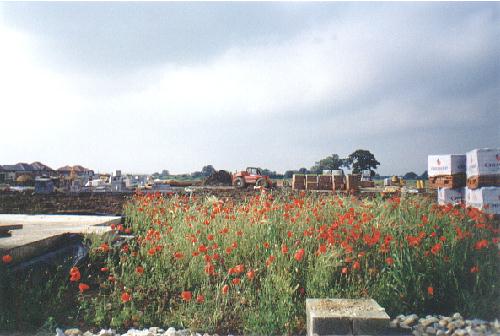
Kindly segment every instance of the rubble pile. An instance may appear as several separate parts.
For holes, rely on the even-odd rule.
[[[211,175],[204,180],[203,183],[204,186],[231,186],[232,184],[232,177],[230,173],[224,170],[218,170],[220,171],[216,171]]]

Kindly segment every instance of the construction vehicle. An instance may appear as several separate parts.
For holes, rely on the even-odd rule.
[[[251,185],[258,186],[266,188],[272,186],[272,182],[268,176],[262,174],[259,168],[251,167],[247,167],[245,171],[240,171],[233,174],[232,179],[232,185],[238,188],[243,188]]]

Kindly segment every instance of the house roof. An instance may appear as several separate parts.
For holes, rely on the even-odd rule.
[[[17,163],[19,164],[11,165],[3,165],[3,169],[9,171],[31,171],[32,169],[32,168],[29,164],[23,163]]]
[[[53,170],[50,167],[38,161],[31,163],[31,165],[33,168],[33,170]]]
[[[76,165],[72,166],[67,165],[57,169],[59,171],[72,171],[72,170],[78,173],[79,172],[85,172],[90,170],[80,165]]]

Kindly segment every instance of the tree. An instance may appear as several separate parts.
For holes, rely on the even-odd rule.
[[[407,173],[402,177],[406,180],[416,180],[418,177],[419,176],[415,173],[413,172],[409,172]]]
[[[164,169],[163,171],[162,169],[161,176],[169,176],[170,175],[169,170]]]
[[[201,172],[203,176],[207,177],[211,175],[216,171],[212,165],[208,165],[203,167]]]
[[[319,162],[315,162],[315,166],[311,167],[311,171],[318,174],[322,173],[323,170],[335,170],[339,169],[344,166],[346,166],[346,160],[344,159],[339,158],[338,154],[332,154],[332,155],[320,160]]]
[[[362,172],[362,170],[370,170],[372,176],[374,175],[378,165],[381,163],[377,161],[372,153],[367,150],[359,149],[349,155],[346,161],[349,165],[352,165],[352,171],[354,174],[358,174]]]
[[[284,177],[285,178],[291,178],[294,176],[292,175],[297,173],[297,171],[293,170],[287,170],[286,172],[285,170]]]
[[[198,171],[194,171],[196,172],[192,172],[191,175],[192,178],[198,178],[203,176],[202,172]]]
[[[268,176],[272,178],[275,178],[277,174],[276,171],[272,171],[268,169],[265,169],[259,168],[261,172],[262,175],[264,175]]]
[[[299,174],[307,174],[310,172],[306,169],[308,168],[300,168],[298,171]]]
[[[427,180],[428,178],[428,172],[429,171],[425,170],[420,177],[422,179]]]

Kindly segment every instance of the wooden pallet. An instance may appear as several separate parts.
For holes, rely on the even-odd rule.
[[[482,187],[493,186],[500,187],[500,175],[484,175],[482,176],[476,176],[468,177],[467,180],[467,187],[470,189],[477,189]]]
[[[429,188],[433,189],[442,188],[456,188],[465,187],[466,183],[466,179],[465,174],[461,173],[461,174],[438,176],[429,177]]]

